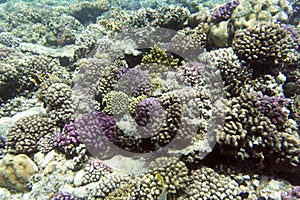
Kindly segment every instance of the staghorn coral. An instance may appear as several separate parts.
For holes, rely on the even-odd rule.
[[[22,153],[29,154],[33,153],[37,151],[37,143],[41,137],[52,133],[54,126],[54,124],[52,120],[46,116],[45,116],[37,114],[36,115],[32,115],[24,118],[22,118],[15,123],[12,128],[10,128],[6,134],[7,141],[6,146],[9,152]]]
[[[237,32],[233,40],[232,46],[237,55],[248,63],[255,67],[258,65],[268,65],[268,64],[272,66],[279,63],[291,63],[297,61],[297,56],[295,46],[296,45],[294,41],[286,31],[283,27],[282,29],[279,24],[266,23],[262,23]]]
[[[32,175],[33,175],[38,172],[38,168],[36,164],[26,155],[22,154],[19,154],[15,156],[7,154],[0,162],[0,186],[3,187],[7,188],[13,191],[24,192],[26,192],[30,190],[28,186],[28,183]]]

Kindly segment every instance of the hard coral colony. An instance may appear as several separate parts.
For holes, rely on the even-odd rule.
[[[140,1],[136,0],[114,1],[102,0],[76,1],[0,1],[0,199],[27,199],[78,200],[82,199],[171,200],[274,199],[291,200],[300,199],[300,93],[299,34],[300,28],[299,1],[275,0],[232,0],[227,2],[194,0],[190,1],[170,0],[158,1],[154,0]]]

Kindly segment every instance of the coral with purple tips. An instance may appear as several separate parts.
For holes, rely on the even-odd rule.
[[[114,142],[116,139],[116,120],[114,117],[102,112],[98,112],[94,111],[83,115],[82,117],[76,120],[75,121],[77,131],[79,131],[80,139],[80,141],[86,145],[90,148],[100,150],[104,148],[105,148],[105,143],[108,142]]]
[[[210,17],[211,17],[211,21],[214,23],[221,21],[223,21],[229,19],[231,17],[232,13],[237,6],[239,5],[240,1],[238,0],[232,0],[234,1],[230,1],[225,4],[220,6],[217,10],[212,13]]]
[[[279,96],[272,96],[272,97],[265,95],[264,96],[260,95],[259,96],[259,97],[261,109],[260,111],[266,116],[270,118],[271,121],[275,124],[283,124],[287,119],[288,113],[284,108],[288,103],[287,98],[286,100],[283,96],[277,97]]]
[[[291,191],[286,192],[282,192],[281,195],[282,200],[299,200],[300,198],[300,186],[293,186]]]
[[[76,129],[76,127],[74,123],[72,122],[66,125],[65,124],[63,133],[58,134],[54,139],[54,144],[53,146],[60,148],[61,148],[68,145],[72,144],[76,146],[78,146],[80,142],[79,139],[79,133]]]
[[[153,122],[153,119],[158,117],[162,115],[163,109],[162,109],[160,100],[156,98],[148,98],[139,102],[136,107],[135,118],[135,120],[139,126],[145,126],[148,124]]]
[[[56,193],[51,199],[52,200],[76,200],[79,198],[77,198],[72,194],[68,192],[62,192],[60,191]]]

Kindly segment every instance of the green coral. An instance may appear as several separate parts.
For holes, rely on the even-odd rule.
[[[105,106],[103,111],[109,114],[117,115],[125,112],[128,110],[129,100],[129,99],[128,95],[122,92],[118,91],[111,91],[111,92],[104,96],[102,102]]]
[[[176,70],[179,64],[179,60],[178,58],[174,58],[173,55],[168,55],[167,51],[160,48],[160,44],[157,44],[147,54],[143,56],[141,63],[142,63],[141,68],[147,70],[151,77],[158,77],[165,76],[167,72]]]

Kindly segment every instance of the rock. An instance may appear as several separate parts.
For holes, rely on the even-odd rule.
[[[228,21],[223,21],[221,22],[216,24],[212,26],[209,32],[208,39],[208,41],[209,45],[213,46],[222,47],[226,47],[228,44],[229,35],[227,27],[228,25]]]
[[[6,155],[0,163],[0,186],[11,190],[22,191],[22,192],[30,190],[27,184],[30,179],[34,174],[38,172],[38,168],[37,166],[27,155],[23,154],[19,154],[15,156],[13,155]]]
[[[71,64],[75,62],[78,57],[78,52],[82,47],[77,46],[75,45],[71,45],[65,46],[61,48],[54,48],[46,47],[41,45],[29,43],[21,43],[19,47],[19,49],[23,52],[30,52],[35,54],[48,56],[53,58],[57,58],[60,60],[60,64],[63,66],[66,66]]]
[[[81,186],[82,184],[84,175],[86,174],[84,170],[81,170],[77,172],[74,178],[74,186],[77,187]]]

